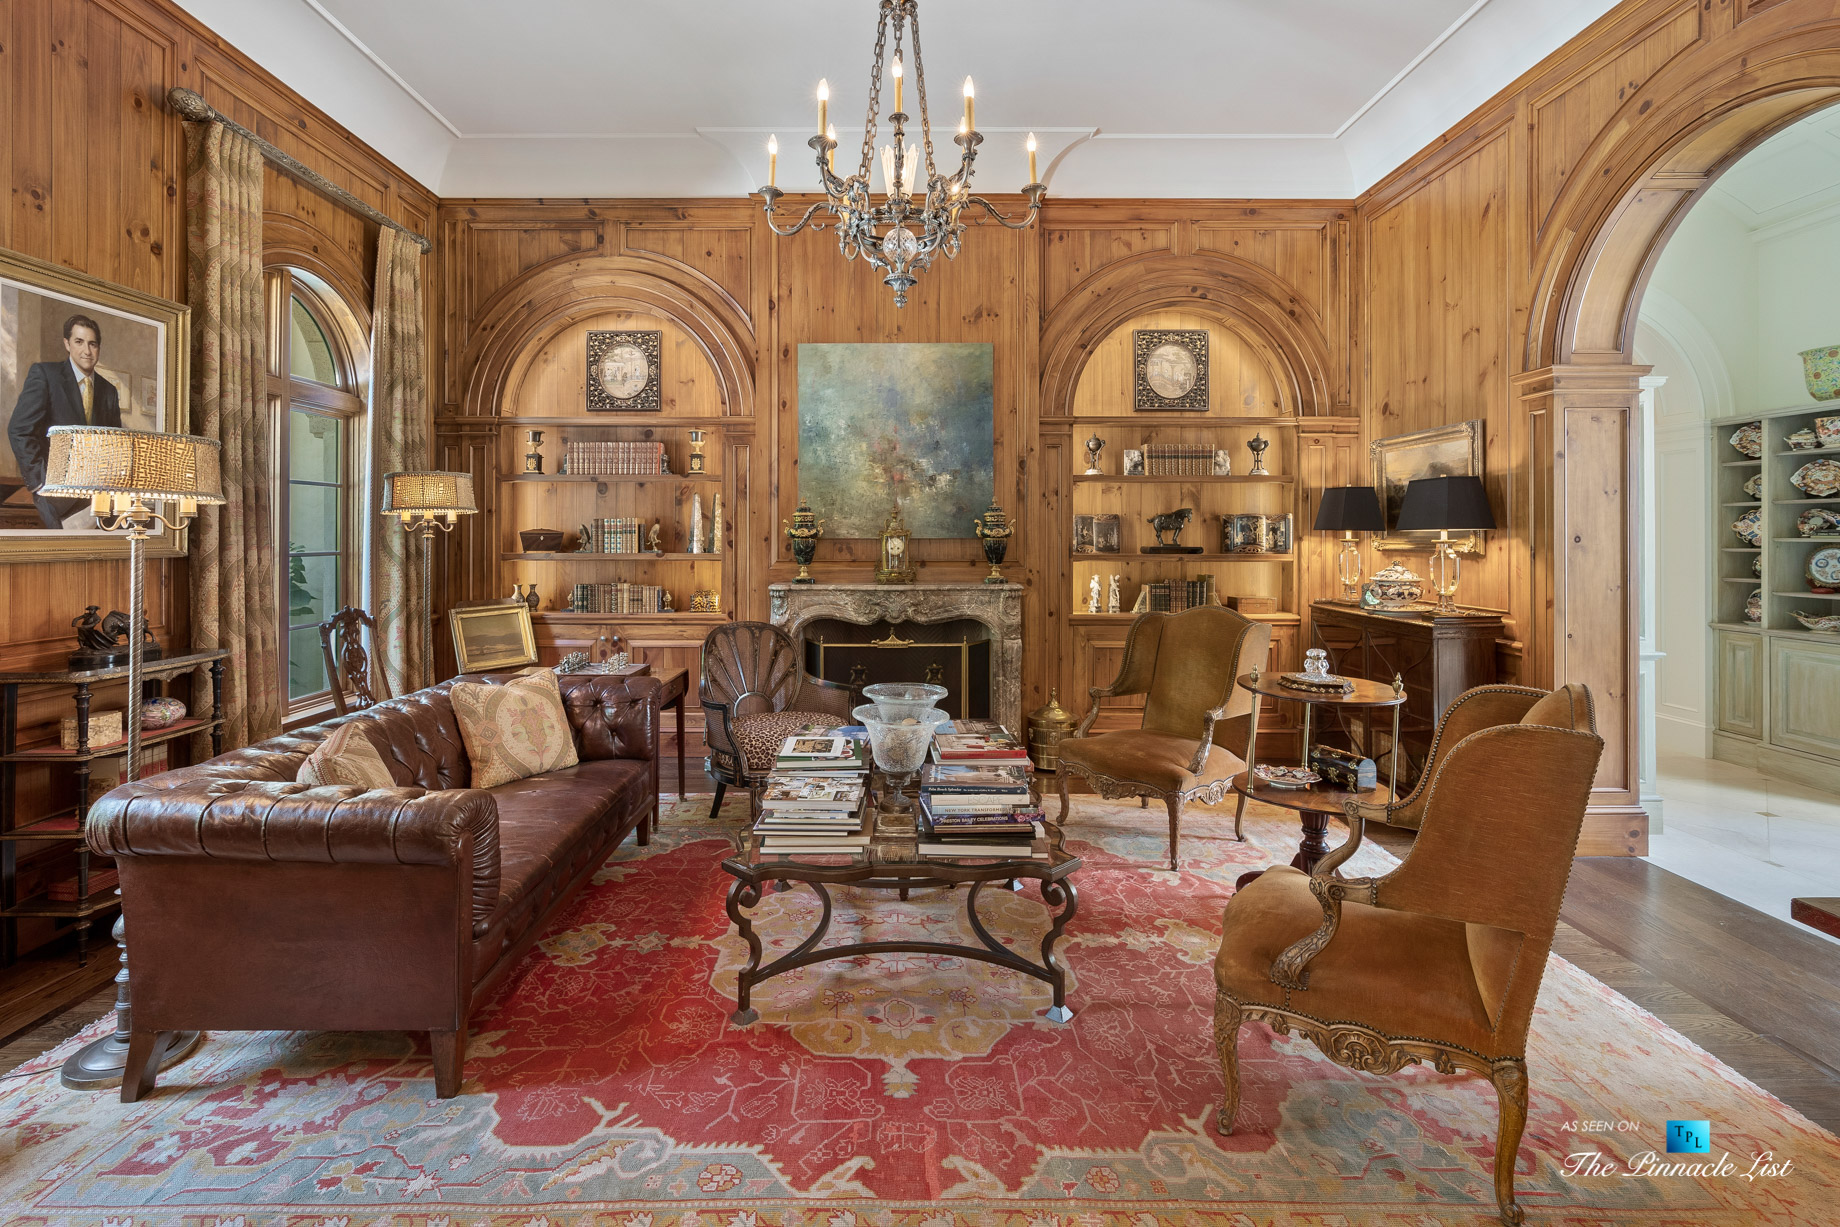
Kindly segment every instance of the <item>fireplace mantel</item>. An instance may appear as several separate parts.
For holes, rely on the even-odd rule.
[[[831,619],[863,626],[881,621],[932,624],[967,618],[985,625],[991,634],[990,689],[992,717],[1023,737],[1021,703],[1021,600],[1024,587],[1016,583],[947,582],[888,585],[871,583],[772,584],[769,589],[771,622],[789,633],[803,654],[804,628],[815,619]]]

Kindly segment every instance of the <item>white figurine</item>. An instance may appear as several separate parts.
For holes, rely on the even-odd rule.
[[[694,493],[692,503],[688,553],[704,554],[703,517],[700,493]]]
[[[1120,583],[1120,575],[1115,574],[1108,576],[1107,607],[1106,612],[1114,614],[1121,612]]]
[[[1094,614],[1100,612],[1100,580],[1096,574],[1090,578],[1089,593],[1087,604],[1087,612]]]

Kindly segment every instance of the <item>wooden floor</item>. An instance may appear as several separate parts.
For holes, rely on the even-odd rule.
[[[1576,861],[1555,942],[1555,951],[1653,1015],[1830,1131],[1840,1132],[1840,947],[1647,863],[1632,858],[1587,858]],[[32,956],[0,972],[0,1074],[55,1045],[111,1008],[114,965],[106,949],[79,972],[73,950]],[[1409,850],[1412,834],[1376,826],[1370,837],[1398,855]],[[689,784],[692,792],[708,791],[699,770]]]

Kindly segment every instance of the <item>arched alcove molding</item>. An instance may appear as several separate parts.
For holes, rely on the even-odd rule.
[[[1629,98],[1570,174],[1544,229],[1525,353],[1527,370],[1569,363],[1630,363],[1634,329],[1644,289],[1663,247],[1688,210],[1725,170],[1767,137],[1840,99],[1840,14],[1809,23],[1810,3],[1785,3],[1763,12],[1676,58]]]
[[[270,212],[263,216],[263,260],[266,267],[285,266],[306,272],[321,280],[352,314],[363,335],[362,341],[367,345],[371,317],[372,279],[346,248],[295,216]]]
[[[543,266],[506,285],[485,304],[461,358],[464,416],[494,416],[521,382],[542,346],[567,328],[597,315],[623,310],[654,314],[673,321],[692,337],[716,374],[726,417],[749,417],[754,413],[756,341],[739,306],[713,281],[674,262],[630,255],[596,255]]]
[[[1045,322],[1042,337],[1041,411],[1043,419],[1069,417],[1082,371],[1097,346],[1118,327],[1144,313],[1170,308],[1206,315],[1240,335],[1267,362],[1285,413],[1305,416],[1330,413],[1328,345],[1319,321],[1288,285],[1265,269],[1234,258],[1205,252],[1186,256],[1155,253],[1110,264],[1081,284]]]

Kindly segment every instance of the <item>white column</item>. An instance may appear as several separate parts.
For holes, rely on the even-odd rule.
[[[1637,496],[1640,521],[1638,569],[1639,578],[1638,661],[1639,799],[1650,820],[1650,834],[1658,834],[1663,828],[1662,798],[1658,791],[1658,760],[1656,735],[1657,663],[1664,655],[1656,647],[1657,575],[1656,447],[1655,442],[1656,390],[1667,382],[1666,377],[1650,375],[1640,377],[1638,437],[1641,455]]]

